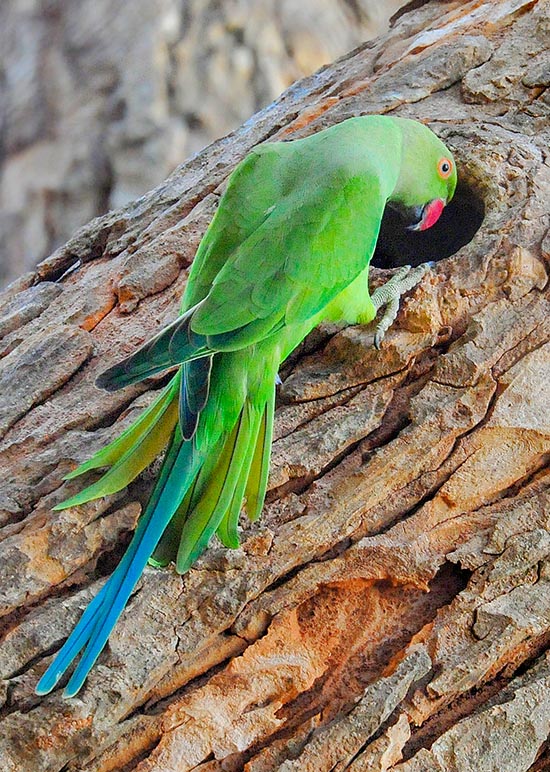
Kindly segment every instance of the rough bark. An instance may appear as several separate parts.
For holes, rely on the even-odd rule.
[[[1,769],[34,772],[275,770],[441,772],[541,770],[547,768],[550,715],[549,425],[550,329],[548,200],[550,191],[548,69],[549,4],[540,0],[432,2],[404,13],[386,35],[293,87],[274,105],[179,169],[160,187],[125,208],[94,221],[2,296],[2,346],[0,407],[2,476],[1,607],[5,622],[1,661],[4,708],[0,749]],[[374,350],[372,328],[318,329],[285,368],[277,417],[269,500],[259,525],[243,524],[243,548],[232,552],[215,543],[188,575],[148,569],[84,689],[75,700],[32,695],[37,679],[124,548],[151,483],[151,472],[118,496],[56,514],[49,508],[76,488],[61,477],[128,424],[162,382],[105,395],[93,387],[94,376],[173,318],[195,249],[232,167],[259,141],[300,136],[358,113],[388,112],[427,120],[455,152],[463,185],[444,222],[412,243],[417,258],[436,252],[444,256],[406,301],[381,353]],[[387,265],[402,259],[386,235],[376,260]]]

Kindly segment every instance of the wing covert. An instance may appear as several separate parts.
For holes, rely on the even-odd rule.
[[[236,331],[259,320],[271,320],[274,327],[283,319],[288,323],[303,321],[317,313],[346,287],[364,270],[374,250],[385,203],[376,179],[340,170],[321,179],[305,179],[275,205],[261,224],[240,244],[232,251],[214,279],[209,293],[192,317],[191,326],[194,331],[211,337]]]

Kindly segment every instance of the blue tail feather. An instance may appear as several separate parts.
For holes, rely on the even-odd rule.
[[[120,563],[100,592],[91,602],[71,635],[39,682],[37,692],[43,695],[52,689],[78,654],[84,649],[84,653],[65,689],[65,696],[72,696],[78,692],[97,658],[106,644],[108,637],[122,612],[147,562],[186,490],[193,480],[202,460],[190,442],[183,442],[177,428],[178,438],[173,438],[158,480],[149,503],[138,524],[135,534]]]
[[[230,518],[221,530],[227,544],[238,546],[237,522],[245,484],[249,508],[255,515],[261,506],[265,492],[266,467],[271,439],[269,424],[272,420],[272,394],[268,407],[252,407],[244,388],[237,389],[227,376],[227,367],[212,371],[213,381],[210,391],[211,360],[205,356],[195,367],[182,367],[182,379],[186,385],[181,395],[192,418],[200,416],[204,403],[208,398],[208,412],[189,440],[185,438],[185,428],[176,422],[152,495],[139,521],[134,535],[117,568],[88,607],[37,686],[36,693],[45,694],[53,689],[73,662],[80,656],[65,690],[65,696],[73,696],[79,691],[105,645],[112,630],[125,607],[148,561],[163,565],[173,559],[180,574],[187,570],[205,547],[212,534],[224,519]],[[229,402],[227,389],[231,389],[232,411],[225,411],[222,418],[218,409],[221,401]],[[167,431],[158,421],[159,431]]]
[[[56,685],[64,673],[89,639],[95,620],[95,614],[102,604],[105,598],[108,581],[89,603],[78,623],[71,634],[39,681],[35,690],[38,695],[44,695],[50,692]]]

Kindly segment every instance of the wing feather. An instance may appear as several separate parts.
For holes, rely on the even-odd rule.
[[[255,342],[258,338],[242,335],[242,329],[260,319],[265,319],[268,330],[284,317],[287,323],[301,322],[311,317],[327,305],[365,269],[373,253],[385,204],[385,199],[375,181],[363,175],[351,175],[341,170],[312,189],[299,189],[281,201],[258,228],[232,252],[214,280],[210,291],[193,315],[189,325],[198,334],[208,336],[209,343],[215,348],[217,336],[239,331],[243,346]]]

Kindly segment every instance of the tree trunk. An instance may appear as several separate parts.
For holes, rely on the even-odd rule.
[[[251,772],[395,770],[401,772],[547,769],[550,722],[549,458],[550,300],[546,287],[549,252],[548,3],[543,0],[440,2],[413,2],[387,34],[293,87],[245,126],[191,160],[148,195],[87,225],[72,240],[3,293],[1,311],[0,415],[2,474],[1,611],[4,623],[1,663],[4,709],[0,742],[1,769],[22,772],[137,770],[141,772],[244,770]],[[401,239],[386,222],[375,261],[382,266],[443,256],[407,300],[380,353],[373,349],[373,329],[326,327],[314,332],[283,370],[268,502],[260,524],[242,524],[242,548],[231,552],[214,543],[187,576],[148,568],[79,697],[65,701],[59,691],[40,700],[33,687],[88,602],[123,552],[152,482],[153,469],[123,493],[72,510],[51,512],[52,506],[80,487],[79,481],[62,484],[63,475],[122,430],[153,397],[163,380],[109,394],[94,389],[95,376],[175,317],[191,259],[231,169],[258,141],[298,137],[360,113],[391,113],[426,120],[455,153],[462,182],[454,204],[434,230]]]

